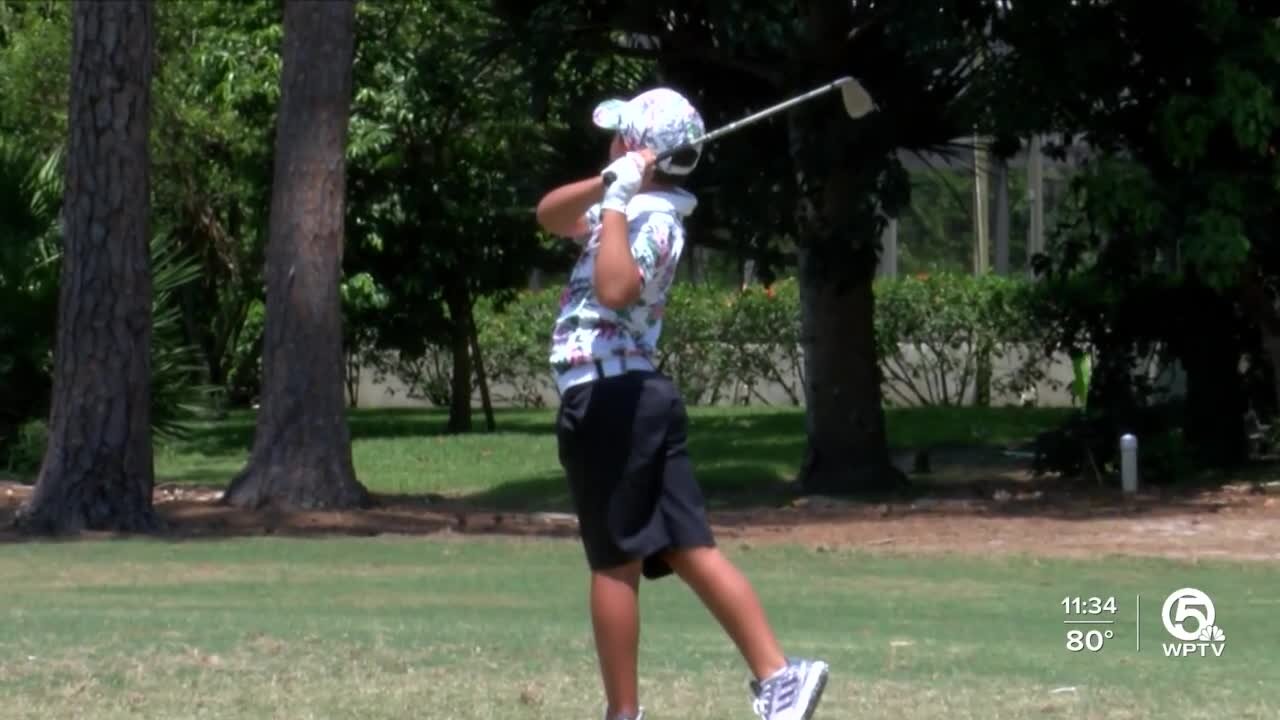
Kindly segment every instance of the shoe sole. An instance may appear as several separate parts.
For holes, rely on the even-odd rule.
[[[823,667],[819,676],[813,688],[810,701],[803,715],[803,720],[811,720],[820,702],[828,680],[829,668]]]

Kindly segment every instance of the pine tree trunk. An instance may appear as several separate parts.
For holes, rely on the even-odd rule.
[[[150,351],[152,327],[152,288],[149,245],[149,135],[154,13],[149,0],[110,3],[82,0],[74,3],[67,167],[63,215],[65,226],[49,441],[33,496],[18,518],[21,525],[34,532],[57,533],[85,530],[148,531],[157,527],[152,502],[154,478],[151,424]]]
[[[339,288],[344,238],[345,192],[345,153],[352,88],[354,5],[348,0],[321,2],[285,0],[283,65],[266,270],[267,287],[263,350],[263,386],[255,440],[248,464],[233,480],[223,499],[227,504],[255,508],[269,506],[284,510],[349,507],[367,505],[370,496],[355,477],[344,397],[344,366]]]

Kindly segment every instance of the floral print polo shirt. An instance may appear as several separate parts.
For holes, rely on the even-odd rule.
[[[655,351],[661,331],[668,290],[672,284],[685,243],[684,217],[692,214],[697,202],[695,196],[681,189],[638,193],[627,206],[630,248],[642,277],[643,287],[640,297],[630,306],[618,311],[611,310],[596,299],[593,283],[593,268],[602,226],[600,205],[594,205],[587,214],[588,233],[574,240],[582,246],[582,252],[574,267],[568,284],[561,296],[559,312],[552,332],[550,362],[553,372],[557,376],[577,366],[617,357],[642,358],[656,365]]]

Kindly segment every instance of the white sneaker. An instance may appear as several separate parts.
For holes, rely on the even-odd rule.
[[[642,707],[638,709],[636,716],[630,716],[621,714],[609,717],[607,709],[606,711],[605,720],[645,720],[644,708]]]
[[[763,720],[810,720],[819,703],[827,681],[829,667],[825,662],[800,659],[789,659],[787,666],[771,677],[760,682],[752,681],[750,687],[754,695],[753,708],[757,716]]]

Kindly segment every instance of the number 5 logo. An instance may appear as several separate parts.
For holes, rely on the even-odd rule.
[[[1215,618],[1215,607],[1211,599],[1204,593],[1194,588],[1183,588],[1169,595],[1163,605],[1161,616],[1165,628],[1170,635],[1185,642],[1192,642],[1198,640],[1201,629],[1213,625]],[[1193,629],[1186,628],[1185,621],[1193,619],[1197,622]],[[1171,608],[1175,612],[1170,616]]]

